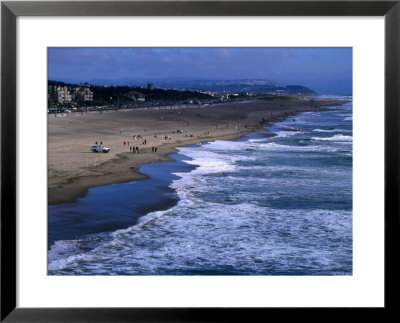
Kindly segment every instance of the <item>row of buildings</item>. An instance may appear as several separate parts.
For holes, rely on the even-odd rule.
[[[48,88],[48,101],[52,103],[67,104],[74,102],[93,102],[93,93],[89,87],[76,87],[65,85],[49,85]],[[123,95],[134,101],[140,102],[144,102],[146,100],[144,94],[137,91],[131,91]]]
[[[93,101],[93,92],[87,87],[73,87],[65,85],[52,85],[48,87],[48,101],[56,103],[67,104],[72,102]]]

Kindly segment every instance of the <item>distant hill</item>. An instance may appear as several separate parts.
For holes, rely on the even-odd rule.
[[[311,96],[319,95],[316,92],[304,86],[298,85],[289,85],[285,87],[282,89],[286,92],[284,93],[293,94],[299,94]]]
[[[294,85],[282,86],[275,82],[270,80],[260,79],[225,80],[145,80],[122,79],[118,81],[96,80],[89,83],[94,84],[123,85],[128,86],[145,87],[149,81],[154,84],[154,87],[168,89],[174,89],[194,91],[195,90],[202,90],[226,92],[242,92],[262,94],[276,93],[291,94],[296,94],[310,96],[317,95],[316,91],[301,85]]]
[[[219,80],[201,81],[177,81],[155,82],[158,86],[173,88],[191,90],[204,90],[217,91],[257,93],[261,94],[274,93],[295,94],[311,96],[318,94],[311,89],[301,85],[295,85],[281,86],[277,83],[273,81],[256,79],[257,80],[248,79],[243,80]]]
[[[94,91],[96,97],[98,94],[98,89],[95,85],[108,85],[111,89],[102,91],[107,92],[111,90],[118,92],[126,91],[132,89],[142,92],[147,95],[146,87],[148,83],[153,83],[153,89],[189,91],[205,91],[228,92],[266,94],[291,94],[307,96],[313,96],[318,95],[315,91],[302,85],[292,85],[282,86],[272,80],[258,79],[226,80],[144,80],[123,79],[119,80],[94,80],[89,82]],[[164,99],[168,97],[182,97],[182,93],[168,92],[170,93],[162,93],[160,91],[156,97]],[[190,92],[183,96],[194,96]],[[60,84],[61,82],[53,82]]]
[[[255,92],[254,89],[258,89],[261,91],[267,91],[279,87],[277,83],[267,80],[253,80],[248,79],[244,80],[199,80],[187,81],[171,81],[155,82],[164,87],[170,87],[175,88],[192,90],[196,89],[200,90],[221,91]]]

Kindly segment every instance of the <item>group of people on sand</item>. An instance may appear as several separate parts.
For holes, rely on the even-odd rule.
[[[133,140],[144,139],[143,144],[144,145],[148,144],[147,143],[147,140],[145,139],[139,134],[140,135],[133,135]],[[146,132],[146,129],[145,130]]]
[[[129,147],[130,151],[130,152],[138,154],[140,153],[140,147],[136,146],[130,146],[130,142],[125,140],[123,143],[124,147]],[[142,144],[147,146],[147,140],[143,138],[144,137],[139,134],[137,135],[133,135],[132,138],[135,141],[139,139],[143,140]],[[162,136],[163,140],[172,140],[172,136],[166,135]],[[152,146],[151,151],[153,153],[157,153],[158,147],[154,146]],[[197,145],[198,148],[202,147],[202,142],[198,142]],[[191,135],[186,134],[186,137],[195,137],[194,134],[189,134]],[[210,131],[206,131],[205,130],[204,135],[208,135]],[[176,133],[183,133],[183,131],[181,130],[177,130]],[[157,135],[154,135],[155,138],[157,138]],[[123,132],[121,128],[121,130],[121,135]],[[175,133],[175,132],[176,131],[172,132]],[[146,128],[145,131],[147,130]]]
[[[130,146],[130,142],[128,141],[123,141],[124,148],[125,147],[129,147],[131,153],[132,152],[138,154],[140,153],[140,147],[136,146]],[[157,152],[157,147],[152,146],[152,152]],[[132,136],[136,139],[137,138],[144,138],[139,135],[137,136]],[[147,144],[147,140],[146,139],[143,141],[143,145],[145,145]],[[97,142],[96,143],[97,145]],[[102,142],[101,143],[102,145]]]
[[[131,146],[130,147],[130,142],[128,141],[123,141],[123,146],[125,147],[129,147],[130,151],[131,152],[136,153],[140,153],[140,147],[136,146],[135,147]]]
[[[134,153],[139,154],[140,152],[140,147],[136,146],[134,147],[130,147],[130,151]]]
[[[140,147],[138,146],[130,146],[130,142],[125,140],[123,142],[123,146],[125,147],[129,147],[131,153],[132,152],[138,154],[140,153]],[[139,134],[137,135],[133,135],[132,138],[135,141],[140,139],[144,139],[142,143],[143,145],[147,145],[147,139],[143,138],[143,136]],[[152,152],[157,152],[157,147],[152,147]],[[121,128],[120,133],[123,134],[123,129],[122,130]],[[144,131],[146,132],[146,127]],[[97,145],[97,142],[96,143]]]
[[[133,137],[133,140],[142,139],[144,138],[139,134],[140,135],[133,135],[132,139]]]
[[[138,154],[140,153],[140,147],[136,146],[133,147],[132,145],[130,148],[130,152]],[[154,146],[152,148],[152,152],[155,153],[156,153],[158,148]]]

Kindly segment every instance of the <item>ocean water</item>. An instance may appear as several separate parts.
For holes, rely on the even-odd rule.
[[[91,189],[88,195],[72,203],[49,206],[48,275],[352,275],[352,102],[343,105],[324,111],[302,113],[270,126],[266,131],[248,135],[236,141],[219,141],[203,144],[201,148],[195,146],[180,148],[179,153],[173,155],[175,162],[143,165],[142,171],[150,175],[151,179]]]

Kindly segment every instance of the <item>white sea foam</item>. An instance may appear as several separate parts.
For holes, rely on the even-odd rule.
[[[204,203],[203,207],[192,209],[181,207],[174,210],[169,217],[159,217],[144,230],[132,227],[128,230],[118,230],[111,240],[88,252],[49,264],[49,270],[62,270],[75,269],[76,274],[106,274],[122,272],[133,274],[144,272],[148,274],[157,274],[171,270],[175,273],[192,267],[202,270],[218,270],[218,268],[234,268],[240,272],[258,274],[266,274],[267,267],[274,272],[285,272],[297,263],[296,255],[307,254],[303,263],[304,268],[330,268],[336,261],[326,244],[335,244],[334,237],[341,237],[340,245],[352,238],[347,235],[351,232],[351,212],[343,211],[331,211],[320,209],[311,210],[295,209],[288,214],[286,210],[273,209],[252,203],[244,203],[231,205],[215,203]],[[313,248],[317,243],[320,248]]]
[[[304,132],[300,131],[290,131],[280,130],[282,131],[277,131],[276,134],[278,137],[285,137],[297,135]]]
[[[63,268],[80,257],[80,255],[83,251],[79,247],[79,240],[59,240],[54,243],[50,248],[48,255],[48,270],[59,270]]]
[[[327,141],[344,142],[351,142],[353,141],[353,137],[351,136],[347,136],[339,134],[337,135],[332,136],[334,137],[312,137],[312,140],[323,141]]]
[[[328,133],[333,132],[348,133],[353,131],[352,130],[344,129],[314,129],[313,132],[324,132]]]
[[[273,143],[260,144],[260,149],[264,150],[279,151],[283,151],[302,152],[336,152],[338,149],[334,147],[322,146],[315,145],[301,146],[283,145],[272,142]]]
[[[238,168],[235,163],[239,161],[254,160],[255,156],[250,156],[244,153],[240,154],[236,153],[252,148],[257,148],[258,146],[253,146],[243,142],[235,142],[217,141],[204,146],[203,148],[184,147],[179,149],[182,154],[191,158],[191,160],[183,160],[185,163],[197,166],[199,166],[191,172],[198,174],[206,174],[234,171]],[[232,152],[234,153],[227,153]]]
[[[267,137],[265,138],[249,139],[248,142],[251,143],[256,143],[265,142],[272,139],[273,138],[275,137]]]
[[[64,258],[74,254],[78,252],[79,251],[78,242],[75,240],[59,240],[54,243],[50,248],[49,252],[48,253],[49,261],[53,261],[64,257]]]
[[[227,150],[237,150],[241,145],[234,141],[216,140],[217,141],[209,142],[206,144],[205,144],[203,148],[206,148],[207,151],[213,151],[218,150],[216,151],[222,150],[226,151]],[[197,150],[195,149],[191,148],[193,147],[188,147],[187,149],[194,152]],[[201,148],[200,150],[198,148],[198,152],[199,151],[201,152]]]

